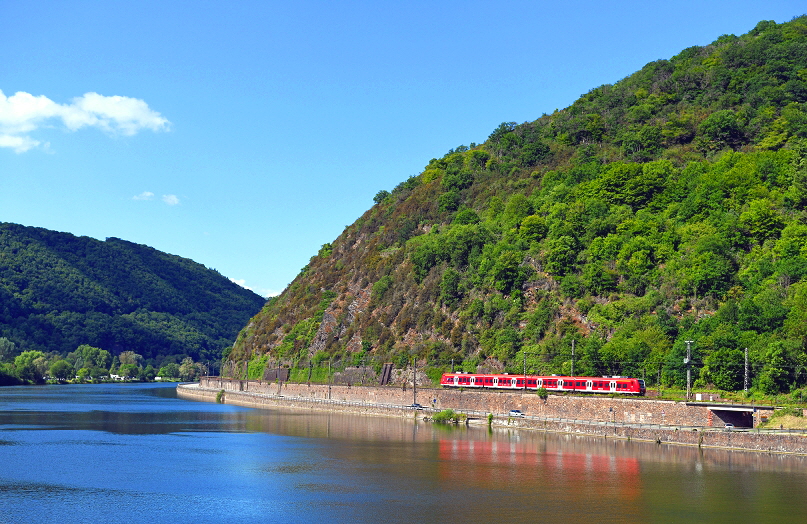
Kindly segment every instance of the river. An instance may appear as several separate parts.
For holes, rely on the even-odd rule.
[[[19,387],[0,388],[0,523],[61,522],[236,522],[560,522],[803,522],[807,517],[807,458],[695,448],[481,427],[448,427],[405,419],[290,410],[261,410],[177,399],[173,384],[122,384]]]

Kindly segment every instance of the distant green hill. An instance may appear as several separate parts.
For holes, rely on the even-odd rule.
[[[807,16],[785,23],[761,22],[745,36],[723,35],[709,45],[689,47],[670,59],[654,61],[618,83],[595,88],[567,108],[526,123],[502,123],[482,145],[458,146],[391,191],[379,191],[374,206],[315,256],[283,294],[275,299],[243,329],[230,357],[233,362],[251,358],[254,377],[268,360],[304,369],[311,363],[392,362],[404,367],[413,357],[434,377],[453,364],[469,372],[484,369],[568,374],[573,368],[576,374],[645,376],[650,384],[684,385],[685,340],[692,340],[697,384],[731,390],[742,388],[745,347],[749,349],[752,387],[767,393],[795,390],[807,384]]]
[[[193,261],[119,239],[110,237],[104,242],[86,237],[8,223],[0,223],[0,335],[14,343],[17,351],[35,350],[65,354],[84,344],[102,348],[117,356],[123,351],[134,351],[158,365],[166,355],[189,356],[196,360],[221,358],[222,350],[231,345],[243,324],[263,306],[265,299],[235,284],[217,272]]]

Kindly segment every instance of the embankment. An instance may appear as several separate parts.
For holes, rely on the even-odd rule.
[[[184,398],[213,401],[219,391],[224,390],[226,403],[255,407],[285,407],[336,410],[365,414],[396,416],[429,416],[433,410],[451,409],[468,413],[484,422],[486,413],[494,414],[493,426],[505,426],[536,430],[707,447],[779,453],[807,454],[807,435],[799,433],[762,431],[756,429],[727,431],[723,429],[724,421],[747,421],[738,425],[751,427],[773,410],[770,406],[744,406],[727,404],[678,402],[636,398],[576,397],[554,394],[543,400],[532,392],[485,392],[418,388],[416,392],[399,387],[315,385],[224,379],[216,377],[203,377],[199,385],[183,385],[178,388],[178,394]],[[506,415],[510,409],[519,409],[528,415],[524,418],[511,418]],[[414,402],[422,404],[428,409],[416,412],[406,407]]]

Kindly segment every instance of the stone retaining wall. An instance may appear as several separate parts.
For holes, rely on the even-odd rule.
[[[545,401],[532,392],[487,391],[427,388],[418,388],[414,396],[411,387],[357,386],[285,383],[258,381],[245,381],[212,377],[202,377],[201,386],[229,391],[239,391],[317,399],[331,399],[352,402],[362,402],[405,406],[417,402],[428,407],[501,414],[516,408],[531,416],[625,423],[715,427],[722,427],[724,422],[731,422],[738,426],[752,426],[748,424],[738,423],[737,415],[730,412],[711,412],[706,406],[683,402],[658,400],[646,398],[593,396],[587,397],[564,395],[550,395]],[[761,407],[756,415],[769,415],[771,410]]]
[[[383,407],[367,403],[321,399],[302,400],[286,397],[254,392],[225,391],[224,403],[257,408],[278,407],[300,409],[314,409],[362,414],[391,416],[400,417],[405,416],[412,417],[417,416],[420,412],[402,406],[392,407]],[[212,389],[200,387],[193,385],[180,385],[177,389],[178,397],[188,399],[215,402],[220,389]]]
[[[600,437],[694,446],[778,453],[807,454],[807,436],[802,434],[762,433],[755,431],[734,431],[660,427],[648,427],[650,423],[627,425],[618,420],[614,422],[589,420],[544,420],[537,418],[524,418],[496,417],[493,422],[494,426],[498,426]],[[279,407],[301,409],[337,410],[350,413],[404,417],[427,417],[432,413],[393,406],[387,407],[370,404],[366,396],[356,395],[354,387],[337,390],[335,386],[331,388],[331,400],[327,398],[328,386],[279,387],[278,384],[243,384],[248,391],[239,390],[238,381],[203,380],[203,385],[180,385],[177,390],[179,397],[200,400],[215,401],[218,391],[225,389],[225,403],[254,407]],[[464,395],[463,399],[470,397],[469,392],[447,391],[453,395],[440,397],[439,403],[445,402],[457,395]],[[632,407],[634,402],[656,402],[625,399],[600,399],[604,401],[622,401],[628,403],[625,407]],[[298,392],[308,392],[307,400],[295,399]],[[481,415],[474,423],[481,424],[488,423]],[[579,399],[585,407],[588,402],[598,399]],[[567,408],[574,403],[566,402],[557,405]],[[281,389],[287,396],[277,396],[277,389]],[[673,404],[684,404],[664,401],[664,405]],[[549,405],[553,397],[551,395],[546,404]],[[516,393],[504,393],[505,397]],[[564,399],[574,399],[574,397],[560,397]],[[494,404],[503,400],[489,401]],[[699,406],[686,406],[693,409]]]

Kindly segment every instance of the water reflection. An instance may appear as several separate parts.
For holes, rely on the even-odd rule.
[[[807,516],[807,458],[686,447],[482,427],[441,426],[405,418],[360,416],[304,410],[262,410],[176,399],[171,385],[4,388],[0,409],[0,505],[8,509],[1,522],[119,520],[124,507],[127,522],[184,521],[248,522],[288,520],[343,522],[370,521],[402,522],[446,520],[501,521],[548,519],[635,522],[692,520],[718,522],[777,522]],[[73,509],[63,516],[65,505]]]

